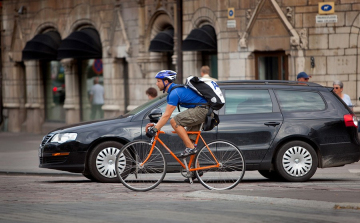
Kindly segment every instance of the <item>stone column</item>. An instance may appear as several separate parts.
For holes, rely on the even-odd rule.
[[[25,119],[26,114],[25,105],[26,96],[25,91],[26,86],[25,85],[25,74],[23,66],[19,63],[5,63],[3,69],[3,98],[4,112],[6,115],[8,120],[8,124],[7,128],[9,132],[21,132],[21,127]]]
[[[104,111],[104,118],[111,118],[119,116],[122,113],[124,113],[124,85],[123,72],[122,65],[118,59],[112,58],[103,58],[103,73],[105,94],[104,97],[104,105],[101,107]]]
[[[286,55],[288,55],[288,65],[289,75],[288,80],[293,81],[297,81],[297,75],[296,71],[298,70],[297,67],[297,63],[296,59],[298,54],[298,50],[297,49],[293,49],[285,52]]]
[[[44,104],[43,83],[40,71],[40,65],[38,61],[33,60],[33,61],[25,61],[26,75],[26,90],[27,100],[25,106],[27,111],[26,124],[26,131],[34,133],[41,133],[42,127],[44,120]]]
[[[80,122],[80,107],[79,84],[79,80],[77,72],[77,67],[74,59],[64,59],[60,61],[65,71],[65,94],[66,96],[64,104],[64,108],[66,112],[66,123],[69,124]]]

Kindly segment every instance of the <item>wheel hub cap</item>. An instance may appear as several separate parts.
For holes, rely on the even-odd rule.
[[[96,167],[100,174],[105,177],[108,178],[113,178],[117,177],[115,161],[118,154],[120,150],[118,148],[112,147],[107,147],[100,151],[96,159]],[[121,157],[120,156],[118,165],[119,171],[121,174],[125,166],[125,159],[121,159]]]
[[[306,148],[298,146],[296,146],[289,148],[284,154],[282,160],[282,165],[287,174],[288,174],[294,177],[300,177],[305,175],[311,170],[312,164],[312,157],[308,150]]]

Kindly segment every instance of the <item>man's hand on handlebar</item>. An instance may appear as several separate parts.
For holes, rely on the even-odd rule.
[[[145,127],[145,131],[148,132],[149,127],[155,126],[155,123],[148,123]]]
[[[148,123],[145,128],[146,130],[146,136],[150,138],[152,138],[156,136],[158,130],[155,128],[154,123]]]

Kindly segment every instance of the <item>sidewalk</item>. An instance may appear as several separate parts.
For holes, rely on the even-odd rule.
[[[63,171],[39,168],[38,149],[44,135],[42,134],[18,133],[0,132],[0,173],[23,174],[47,174],[72,175],[76,175],[83,176],[80,174],[75,174]]]

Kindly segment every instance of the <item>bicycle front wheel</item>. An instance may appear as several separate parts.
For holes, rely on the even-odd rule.
[[[205,169],[196,171],[196,175],[202,185],[211,190],[220,190],[231,189],[235,187],[242,179],[245,173],[245,161],[242,153],[239,148],[235,145],[226,141],[221,140],[208,143],[208,147],[204,146],[198,153],[195,159],[195,163],[197,167],[204,167],[217,164],[215,160],[212,155],[213,154],[218,162],[220,166],[208,169]],[[210,150],[212,153],[211,155]]]
[[[134,141],[123,146],[119,153],[117,157],[116,164],[117,175],[122,183],[128,188],[135,191],[147,191],[153,189],[161,183],[165,176],[166,172],[166,164],[163,152],[158,148],[155,145],[150,155],[150,152],[152,147],[152,143],[144,141]]]

